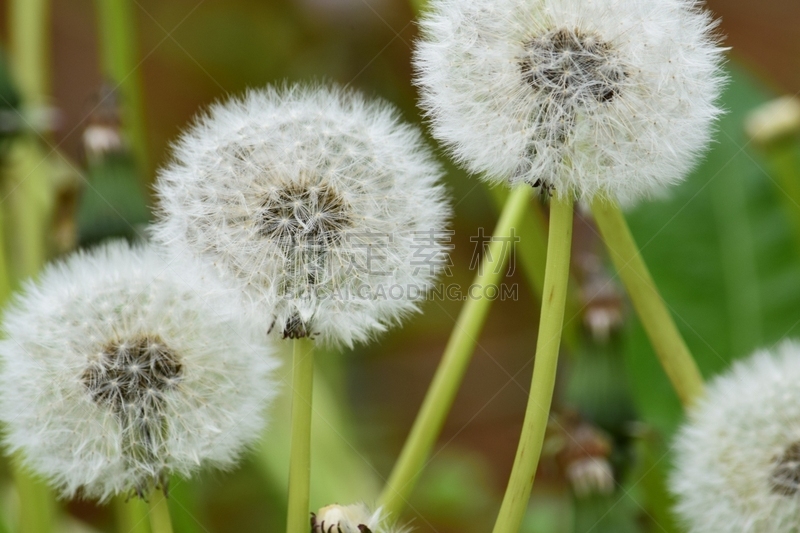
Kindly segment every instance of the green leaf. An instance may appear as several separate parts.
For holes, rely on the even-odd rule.
[[[743,129],[745,115],[769,98],[769,93],[742,70],[733,69],[731,82],[723,97],[723,105],[727,111],[720,124],[717,140],[703,164],[665,200],[644,203],[628,215],[630,226],[657,283],[705,377],[709,378],[728,367],[733,359],[747,355],[759,346],[769,346],[800,331],[800,269],[790,221],[781,205],[780,191],[757,154],[747,143]],[[640,325],[635,323],[627,331],[626,358],[636,405],[643,418],[668,436],[673,432],[681,418],[682,411]]]

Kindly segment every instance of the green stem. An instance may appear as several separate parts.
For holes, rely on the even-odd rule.
[[[547,244],[547,229],[546,218],[540,206],[540,202],[534,202],[529,210],[525,211],[518,227],[518,234],[526,236],[518,244],[514,251],[517,257],[517,265],[521,264],[530,289],[537,300],[541,301],[543,292]],[[574,299],[569,299],[566,305],[565,318],[569,319],[564,325],[562,341],[567,351],[573,354],[579,352],[580,334],[580,317],[582,313]],[[504,187],[491,187],[490,192],[498,208],[502,209],[508,197],[508,189]]]
[[[308,533],[310,516],[309,502],[310,498],[310,455],[313,381],[314,367],[313,346],[308,339],[295,339],[293,349],[292,406],[291,443],[288,500],[287,533]]]
[[[666,373],[683,404],[688,406],[703,393],[703,381],[699,370],[662,299],[633,238],[619,206],[614,202],[604,199],[595,199],[592,204],[592,212],[609,252],[653,347]]]
[[[15,142],[9,154],[9,165],[13,191],[9,196],[10,214],[14,221],[15,234],[12,257],[18,274],[24,277],[35,275],[44,263],[46,255],[45,242],[49,206],[51,202],[45,156],[37,139],[27,136]],[[49,0],[11,0],[9,4],[10,56],[13,75],[22,95],[23,113],[46,105],[49,91]]]
[[[554,389],[569,278],[573,215],[573,203],[571,197],[561,198],[556,196],[551,200],[550,223],[543,297],[531,388],[518,449],[504,498],[494,529],[494,533],[514,533],[519,530],[527,507],[544,440]]]
[[[146,130],[145,126],[142,84],[137,67],[138,54],[136,44],[135,10],[132,0],[95,0],[100,38],[100,49],[104,75],[117,87],[121,96],[121,104],[123,123],[127,137],[132,146],[140,170],[145,176],[149,175],[149,167]]]
[[[50,533],[53,529],[53,517],[52,500],[46,487],[37,479],[30,474],[19,462],[19,457],[14,457],[11,461],[15,485],[20,503],[17,530],[21,533]]]
[[[5,225],[5,215],[2,204],[0,204],[0,311],[4,308],[5,304],[11,293],[11,279],[7,261],[7,255]]]
[[[151,494],[148,501],[149,509],[149,514],[152,533],[173,533],[171,518],[166,495],[161,490],[154,490]]]
[[[395,518],[401,513],[439,435],[447,414],[451,407],[473,352],[492,301],[484,297],[481,292],[476,298],[469,298],[461,311],[435,375],[402,451],[378,503]],[[497,286],[512,248],[508,239],[529,207],[531,195],[530,187],[523,185],[514,190],[505,205],[473,286],[480,287]]]
[[[150,529],[148,525],[148,515],[146,505],[138,498],[127,498],[121,495],[114,497],[114,507],[117,529],[121,533],[150,533]],[[153,498],[157,497],[154,493]]]
[[[45,261],[45,239],[48,214],[48,179],[43,161],[44,154],[35,139],[27,137],[15,142],[9,156],[9,173],[15,181],[12,185],[16,190],[10,195],[8,204],[14,233],[12,258],[19,274],[26,276],[34,275]],[[47,103],[49,68],[48,60],[49,54],[48,26],[50,5],[48,0],[11,0],[9,4],[10,56],[13,75],[22,95],[25,110],[35,109]],[[18,530],[24,533],[49,533],[53,528],[54,503],[47,487],[12,459],[12,468],[20,505]]]

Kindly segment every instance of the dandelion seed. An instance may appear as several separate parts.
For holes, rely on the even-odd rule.
[[[588,199],[600,193],[626,202],[651,194],[682,179],[709,141],[713,119],[720,113],[715,103],[723,82],[720,72],[721,50],[711,33],[715,25],[695,0],[433,0],[421,23],[422,37],[414,55],[423,102],[435,136],[447,145],[456,160],[488,180],[513,184],[521,182]]]
[[[48,480],[67,498],[77,494],[104,500],[115,494],[133,492],[145,497],[153,488],[167,489],[167,478],[173,473],[188,476],[202,463],[230,468],[242,450],[260,436],[264,422],[264,409],[277,390],[271,376],[277,363],[263,337],[252,333],[236,316],[237,303],[223,297],[223,289],[213,289],[214,279],[202,276],[190,265],[166,262],[154,249],[115,243],[47,267],[36,283],[30,282],[5,314],[3,325],[5,340],[0,341],[0,416],[6,427],[5,442],[12,452],[20,451],[25,464]]]
[[[800,529],[800,404],[796,385],[800,379],[800,344],[789,340],[773,351],[759,351],[747,360],[736,363],[731,370],[715,379],[680,431],[675,443],[675,467],[670,480],[671,487],[678,500],[676,510],[692,533],[720,533],[793,532]]]
[[[286,339],[319,336],[324,340],[348,345],[365,339],[417,308],[411,293],[424,294],[444,262],[442,240],[449,211],[439,182],[442,172],[414,127],[400,123],[397,113],[386,104],[366,103],[360,96],[343,90],[293,87],[249,92],[245,97],[215,105],[185,133],[175,147],[175,161],[161,172],[157,187],[161,202],[161,220],[154,231],[157,239],[178,254],[188,251],[214,265],[218,274],[241,290],[264,323]]]

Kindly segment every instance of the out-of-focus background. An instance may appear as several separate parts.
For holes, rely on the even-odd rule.
[[[218,99],[271,83],[320,80],[339,83],[397,104],[408,121],[420,122],[410,61],[417,30],[411,3],[407,0],[51,0],[49,7],[45,71],[0,78],[0,147],[5,251],[13,280],[34,274],[42,261],[115,234],[135,238],[148,219],[155,170],[169,158],[169,144],[198,110]],[[726,111],[713,148],[697,171],[668,197],[629,212],[628,220],[656,281],[707,377],[727,367],[732,359],[800,333],[800,165],[797,134],[765,144],[752,141],[745,133],[746,116],[770,98],[800,92],[800,4],[795,0],[713,0],[708,5],[719,17],[730,53],[731,81],[723,99]],[[680,408],[617,281],[589,219],[581,217],[576,228],[568,341],[564,346],[553,421],[524,529],[528,533],[680,532],[671,515],[663,478],[669,466],[669,439],[681,417]],[[441,438],[403,518],[421,532],[481,533],[491,529],[513,460],[529,388],[539,305],[519,256],[504,283],[517,289],[517,299],[496,302]],[[374,500],[406,437],[463,301],[427,301],[423,312],[366,347],[320,356],[315,424],[312,505]],[[280,531],[284,526],[288,448],[288,404],[281,400],[265,447],[254,451],[235,472],[207,472],[191,480],[173,480],[171,504],[177,533]],[[479,227],[490,233],[498,211],[488,187],[453,167],[440,151],[455,206],[451,284],[469,286]],[[112,27],[100,16],[102,4],[129,4],[128,30],[133,29],[134,59],[122,72],[109,65],[99,45],[125,39],[125,29]],[[112,508],[79,501],[62,503],[72,527],[114,532]],[[7,1],[0,1],[4,69],[16,59],[13,43],[25,39]],[[47,198],[28,198],[29,175],[48,190]],[[14,499],[5,474],[1,509],[13,509]],[[12,120],[21,104],[30,118],[24,127]],[[30,253],[26,242],[44,238],[44,250]]]

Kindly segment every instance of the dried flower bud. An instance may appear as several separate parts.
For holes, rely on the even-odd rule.
[[[386,515],[381,508],[371,512],[363,502],[347,506],[337,505],[326,506],[316,513],[312,513],[311,524],[312,533],[409,533],[409,528],[391,526]]]

